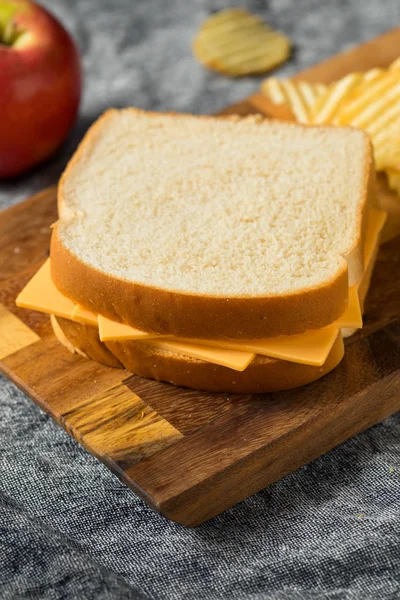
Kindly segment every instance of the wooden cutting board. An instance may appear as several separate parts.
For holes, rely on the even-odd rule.
[[[0,369],[86,448],[95,455],[152,507],[167,517],[185,525],[193,526],[203,522],[381,420],[400,408],[400,236],[400,201],[382,185],[380,194],[391,213],[386,242],[380,250],[366,307],[365,327],[346,342],[346,357],[336,370],[321,380],[297,390],[265,395],[240,395],[203,393],[139,378],[126,371],[109,368],[70,353],[57,342],[51,331],[48,316],[17,308],[14,303],[17,294],[48,255],[50,224],[56,220],[56,189],[51,188],[0,214]],[[400,54],[400,28],[307,71],[301,76],[309,80],[331,81],[351,70],[385,66]],[[272,106],[260,93],[255,95],[225,112],[275,114]]]

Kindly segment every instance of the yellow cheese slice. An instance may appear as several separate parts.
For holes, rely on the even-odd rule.
[[[245,354],[259,354],[288,361],[319,366],[323,365],[336,339],[339,328],[336,324],[325,328],[291,336],[281,336],[273,338],[254,340],[221,340],[184,339],[171,336],[152,336],[148,335],[148,345],[171,350],[218,364],[223,364],[215,360],[210,360],[211,354],[215,351],[233,352],[232,357],[239,352]],[[105,341],[123,341],[145,339],[144,335],[140,338],[136,329],[109,320],[106,339],[100,325],[104,318],[99,316],[99,324],[100,340]],[[158,343],[158,338],[162,338],[163,346]]]
[[[253,353],[283,360],[305,364],[320,366],[324,364],[329,353],[337,337],[339,329],[335,326],[329,326],[316,330],[310,330],[302,334],[298,334],[290,336],[282,336],[257,340],[225,340],[221,341],[209,340],[195,340],[196,344],[203,346],[208,346]],[[183,340],[185,345],[191,342],[188,340]],[[171,337],[166,341],[173,341]]]
[[[286,361],[318,366],[322,366],[325,362],[340,330],[334,326],[330,326],[316,330],[311,330],[303,334],[299,334],[290,336],[281,336],[258,341],[248,342],[243,342],[243,347],[256,353]]]
[[[72,320],[85,324],[90,324],[88,325],[98,326],[98,318],[97,314],[90,311],[86,309],[79,305],[75,305],[72,315]]]
[[[362,310],[363,310],[372,275],[379,249],[379,237],[387,218],[388,213],[377,209],[372,209],[369,214],[368,225],[368,233],[364,248],[364,267],[365,265],[364,275],[358,287],[358,294]]]
[[[349,287],[348,298],[348,305],[344,313],[332,324],[338,328],[350,327],[355,329],[362,328],[363,324],[362,317],[362,312],[360,304],[358,290],[359,284],[350,288]]]
[[[375,250],[378,243],[380,233],[382,230],[387,218],[387,212],[373,208],[369,210],[368,216],[367,229],[364,246],[364,270],[366,271],[368,267]]]
[[[377,253],[380,233],[387,219],[387,213],[379,209],[371,208],[368,214],[367,228],[364,245],[364,274],[362,279],[358,285],[354,286],[349,289],[349,300],[347,309],[334,324],[340,328],[346,328],[357,329],[362,327],[362,308],[368,286],[372,273],[370,266],[373,256]]]
[[[73,301],[63,295],[56,287],[51,279],[50,268],[50,259],[47,260],[28,283],[18,296],[16,300],[17,306],[51,314],[71,320],[75,304]]]
[[[98,315],[99,336],[101,341],[117,341],[130,340],[149,339],[159,337],[157,334],[145,332],[125,324],[113,321],[101,315]]]
[[[373,270],[379,249],[379,237],[387,218],[387,213],[377,209],[370,209],[368,216],[367,228],[364,245],[364,274],[362,279],[356,287],[360,308],[361,314],[364,309],[365,300],[369,287]],[[344,325],[341,326],[343,337],[348,337],[352,335],[358,327],[356,327],[352,324]]]
[[[364,310],[365,301],[369,288],[372,277],[372,275],[375,264],[379,250],[379,246],[376,246],[374,251],[369,261],[362,280],[359,285],[358,290],[358,294],[361,307],[362,311]]]
[[[184,343],[176,341],[152,340],[144,342],[148,345],[152,347],[170,351],[179,354],[199,359],[215,364],[227,367],[237,371],[244,371],[254,357],[254,353],[250,352],[238,351],[222,348],[218,348],[208,347],[190,343]]]

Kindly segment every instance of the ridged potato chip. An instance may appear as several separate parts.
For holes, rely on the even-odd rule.
[[[262,74],[274,68],[287,59],[290,53],[290,40],[280,32],[276,31],[246,10],[238,8],[224,10],[211,16],[202,24],[193,44],[193,50],[197,59],[206,66],[223,74],[235,77],[256,74]]]
[[[365,74],[363,80],[353,91],[342,104],[340,109],[333,123],[339,125],[348,125],[362,129],[369,133],[373,144],[375,160],[377,170],[382,170],[389,167],[400,168],[399,150],[400,142],[400,70],[393,69],[389,70],[380,70],[376,69]]]
[[[311,112],[311,122],[314,124],[327,124],[332,123],[337,116],[344,102],[349,95],[363,79],[363,73],[350,73],[343,78],[329,86],[325,93],[318,98]]]
[[[394,61],[393,61],[389,67],[389,70],[400,70],[400,57],[399,57]]]
[[[366,130],[373,136],[386,128],[399,119],[400,115],[400,71],[381,71],[372,79],[364,80],[355,91],[355,95],[350,95],[341,107],[338,117],[334,120],[337,125],[351,125]]]
[[[365,106],[369,101],[366,97],[366,91],[368,96],[368,90],[372,90],[375,86],[379,87],[382,78],[386,76],[387,72],[380,69],[375,69],[362,74],[357,83],[342,100],[340,108],[336,113],[333,123],[338,124],[347,125]]]
[[[383,129],[373,136],[373,140],[375,159],[377,169],[380,170],[388,169],[400,172],[400,120],[398,120],[390,126]]]
[[[285,104],[290,108],[297,121],[301,123],[310,123],[310,118],[311,110],[318,98],[327,91],[327,86],[323,84],[313,84],[303,81],[294,81],[290,79],[283,79],[269,78],[262,83],[261,88],[262,92],[275,104]]]

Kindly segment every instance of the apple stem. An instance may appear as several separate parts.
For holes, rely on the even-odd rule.
[[[4,27],[2,31],[0,25],[0,44],[2,44],[10,47],[14,45],[14,44],[23,33],[23,30],[19,29],[17,25],[14,21],[8,21]]]
[[[14,23],[11,21],[7,23],[4,29],[3,36],[3,42],[5,45],[12,46],[13,36],[16,28]]]

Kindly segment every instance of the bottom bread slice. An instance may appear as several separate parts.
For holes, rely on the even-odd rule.
[[[320,367],[285,361],[257,355],[245,370],[240,372],[221,366],[161,349],[157,349],[138,341],[108,342],[101,342],[96,327],[79,323],[52,315],[51,320],[54,332],[59,341],[71,351],[75,351],[103,364],[113,367],[124,367],[129,371],[139,376],[167,382],[180,386],[213,392],[240,393],[259,393],[279,391],[298,387],[316,380],[333,370],[342,360],[344,354],[343,337],[339,334],[324,365]]]

